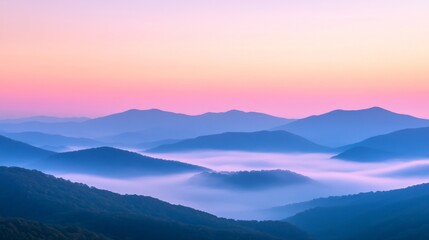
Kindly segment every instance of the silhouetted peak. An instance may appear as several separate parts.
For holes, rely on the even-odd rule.
[[[359,113],[372,112],[374,113],[379,112],[390,113],[394,113],[390,111],[380,107],[376,106],[373,107],[364,109],[351,110],[341,109],[334,110],[325,114],[321,114],[323,115],[334,114],[342,114],[355,113]]]
[[[367,109],[365,109],[361,111],[365,111],[380,112],[387,112],[392,113],[392,112],[386,109],[376,106],[372,107]]]
[[[134,113],[146,113],[144,112],[153,113],[169,113],[169,112],[158,109],[153,108],[151,109],[143,109],[145,110],[139,109],[131,109],[121,113],[127,114],[126,113],[136,114]]]
[[[238,114],[245,113],[245,112],[238,110],[233,109],[231,110],[230,110],[224,113],[234,114]]]
[[[245,113],[245,112],[238,110],[232,109],[234,110],[230,110],[223,112],[207,112],[201,115],[201,116],[216,115],[233,115]]]
[[[125,150],[115,148],[111,147],[104,146],[102,147],[92,148],[74,151],[62,153],[59,154],[71,154],[76,155],[74,154],[85,155],[104,155],[102,156],[109,155],[114,156],[128,154],[138,154],[136,153]]]

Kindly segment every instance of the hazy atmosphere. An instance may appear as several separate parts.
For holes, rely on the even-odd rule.
[[[17,240],[344,240],[428,240],[429,232],[429,0],[274,0],[184,1],[112,0],[12,0],[0,2],[0,239]]]
[[[0,74],[0,117],[40,115],[83,116],[99,116],[134,108],[144,109],[155,108],[198,115],[208,111],[218,112],[233,109],[264,112],[289,118],[304,117],[336,109],[356,109],[377,106],[429,118],[427,111],[428,91],[429,20],[427,16],[429,4],[426,0],[378,0],[279,1],[236,0],[206,1],[187,0],[179,2],[169,0],[155,1],[99,1],[72,0],[56,1],[13,0],[0,2],[0,60],[2,64]]]
[[[188,181],[193,175],[188,174],[165,177],[147,177],[127,179],[111,179],[88,175],[68,174],[55,174],[58,176],[78,182],[83,182],[96,187],[122,193],[133,194],[140,194],[152,196],[177,204],[189,206],[224,217],[251,219],[262,219],[266,218],[263,212],[257,211],[286,204],[305,201],[317,198],[335,195],[344,195],[362,192],[376,191],[396,189],[418,184],[429,181],[429,172],[417,175],[402,175],[401,173],[413,168],[422,168],[429,169],[429,159],[403,162],[399,161],[376,163],[356,163],[330,159],[331,155],[313,154],[300,155],[234,152],[197,152],[199,153],[175,154],[161,154],[152,156],[168,159],[173,159],[189,163],[201,165],[217,171],[269,170],[274,169],[286,169],[312,178],[316,182],[296,186],[276,187],[268,189],[259,189],[255,191],[243,190],[214,189],[196,185]],[[401,177],[394,176],[395,172]]]

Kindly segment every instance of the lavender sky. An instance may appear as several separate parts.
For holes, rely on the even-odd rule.
[[[219,0],[215,1],[187,0],[180,1],[166,0],[152,1],[138,0],[68,0],[58,1],[36,0],[0,1],[0,117],[15,117],[39,114],[65,116],[81,115],[97,116],[131,108],[156,108],[192,114],[233,109],[264,112],[285,117],[302,117],[339,108],[352,109],[380,106],[396,111],[429,118],[428,104],[429,100],[429,2],[425,0],[327,0],[323,1],[305,0]]]

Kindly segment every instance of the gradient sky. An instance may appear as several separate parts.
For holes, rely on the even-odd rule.
[[[133,108],[156,108],[192,114],[233,109],[264,112],[287,117],[301,117],[336,109],[359,109],[377,105],[396,111],[429,118],[429,0],[294,0],[156,0],[65,0],[59,1],[37,0],[0,1],[0,117],[13,117],[35,115],[71,116],[76,115],[97,116]]]

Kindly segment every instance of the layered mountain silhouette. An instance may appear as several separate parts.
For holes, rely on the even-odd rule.
[[[363,239],[374,240],[378,239],[391,240],[426,239],[429,234],[429,190],[429,183],[403,189],[383,192],[373,192],[341,197],[333,197],[315,200],[305,203],[300,203],[308,209],[286,220],[289,221],[307,231],[314,237],[321,240],[354,239]],[[277,208],[276,211],[281,211],[281,208]],[[291,206],[295,208],[298,206]]]
[[[370,138],[358,143],[346,146],[340,149],[344,149],[346,150],[333,158],[357,161],[380,161],[394,159],[406,159],[429,158],[429,127],[424,128],[406,129],[383,135]]]
[[[102,143],[91,139],[85,138],[79,138],[69,137],[58,135],[48,134],[37,132],[21,132],[17,133],[2,133],[4,136],[33,145],[39,147],[46,149],[68,149],[68,147],[76,147],[85,148],[101,146],[104,144]]]
[[[37,171],[32,171],[19,168],[12,168],[0,167],[0,182],[5,184],[0,184],[0,217],[18,218],[30,221],[40,222],[43,226],[32,226],[23,228],[26,229],[36,227],[36,229],[45,231],[44,226],[54,224],[56,228],[70,227],[95,234],[104,238],[115,240],[126,239],[130,240],[151,239],[165,240],[174,239],[178,240],[197,239],[209,240],[213,239],[238,240],[300,240],[309,239],[305,233],[288,223],[271,221],[263,222],[252,222],[228,220],[186,207],[174,205],[149,197],[132,195],[121,195],[56,178]],[[38,234],[32,231],[27,234]]]
[[[20,132],[33,131],[68,136],[79,137],[96,138],[103,142],[107,142],[118,145],[123,144],[133,145],[149,142],[171,139],[181,139],[230,131],[240,131],[247,132],[263,130],[291,122],[292,120],[272,116],[260,113],[246,112],[238,111],[234,110],[221,113],[208,113],[194,116],[163,111],[155,109],[149,110],[131,110],[98,118],[92,119],[82,122],[63,122],[57,123],[35,122],[11,123],[0,123],[0,130],[8,132]]]
[[[191,183],[213,188],[239,190],[259,190],[277,187],[281,187],[314,182],[310,178],[287,170],[262,170],[260,171],[249,171],[227,172],[204,172],[193,176],[190,180]]]
[[[169,139],[181,139],[211,134],[221,133],[231,131],[236,131],[249,132],[263,130],[270,128],[280,122],[291,122],[292,120],[270,116],[265,114],[233,110],[222,113],[210,113],[194,116],[180,114],[176,114],[171,117],[167,116],[155,118],[151,116],[143,118],[154,122],[142,129],[139,125],[140,130],[136,131],[126,131],[116,135],[101,138],[99,140],[114,143],[123,143],[131,145],[141,145],[147,142],[159,141]],[[160,115],[168,113],[157,110],[149,110]],[[145,111],[133,110],[140,114],[145,113]]]
[[[284,130],[306,138],[316,143],[331,147],[338,147],[358,142],[371,137],[388,133],[407,128],[412,128],[429,127],[429,120],[417,118],[407,115],[399,114],[377,107],[361,110],[338,110],[317,116],[313,116],[295,121],[291,123],[275,128],[275,130]]]
[[[53,171],[58,172],[91,174],[110,177],[116,177],[123,178],[154,175],[176,174],[207,171],[207,168],[175,161],[152,158],[147,156],[132,152],[108,147],[102,147],[98,148],[89,149],[55,154],[36,162],[33,166],[38,169]]]
[[[163,145],[147,150],[149,152],[179,152],[205,150],[223,150],[240,151],[263,152],[301,153],[320,152],[326,152],[330,150],[329,148],[316,144],[299,136],[283,131],[262,131],[249,133],[237,132],[231,132],[213,135],[203,136],[191,139],[181,141],[171,144]]]
[[[25,143],[13,140],[9,138],[0,135],[0,165],[5,165],[22,166],[37,160],[42,159],[54,154],[54,152],[35,147]]]

